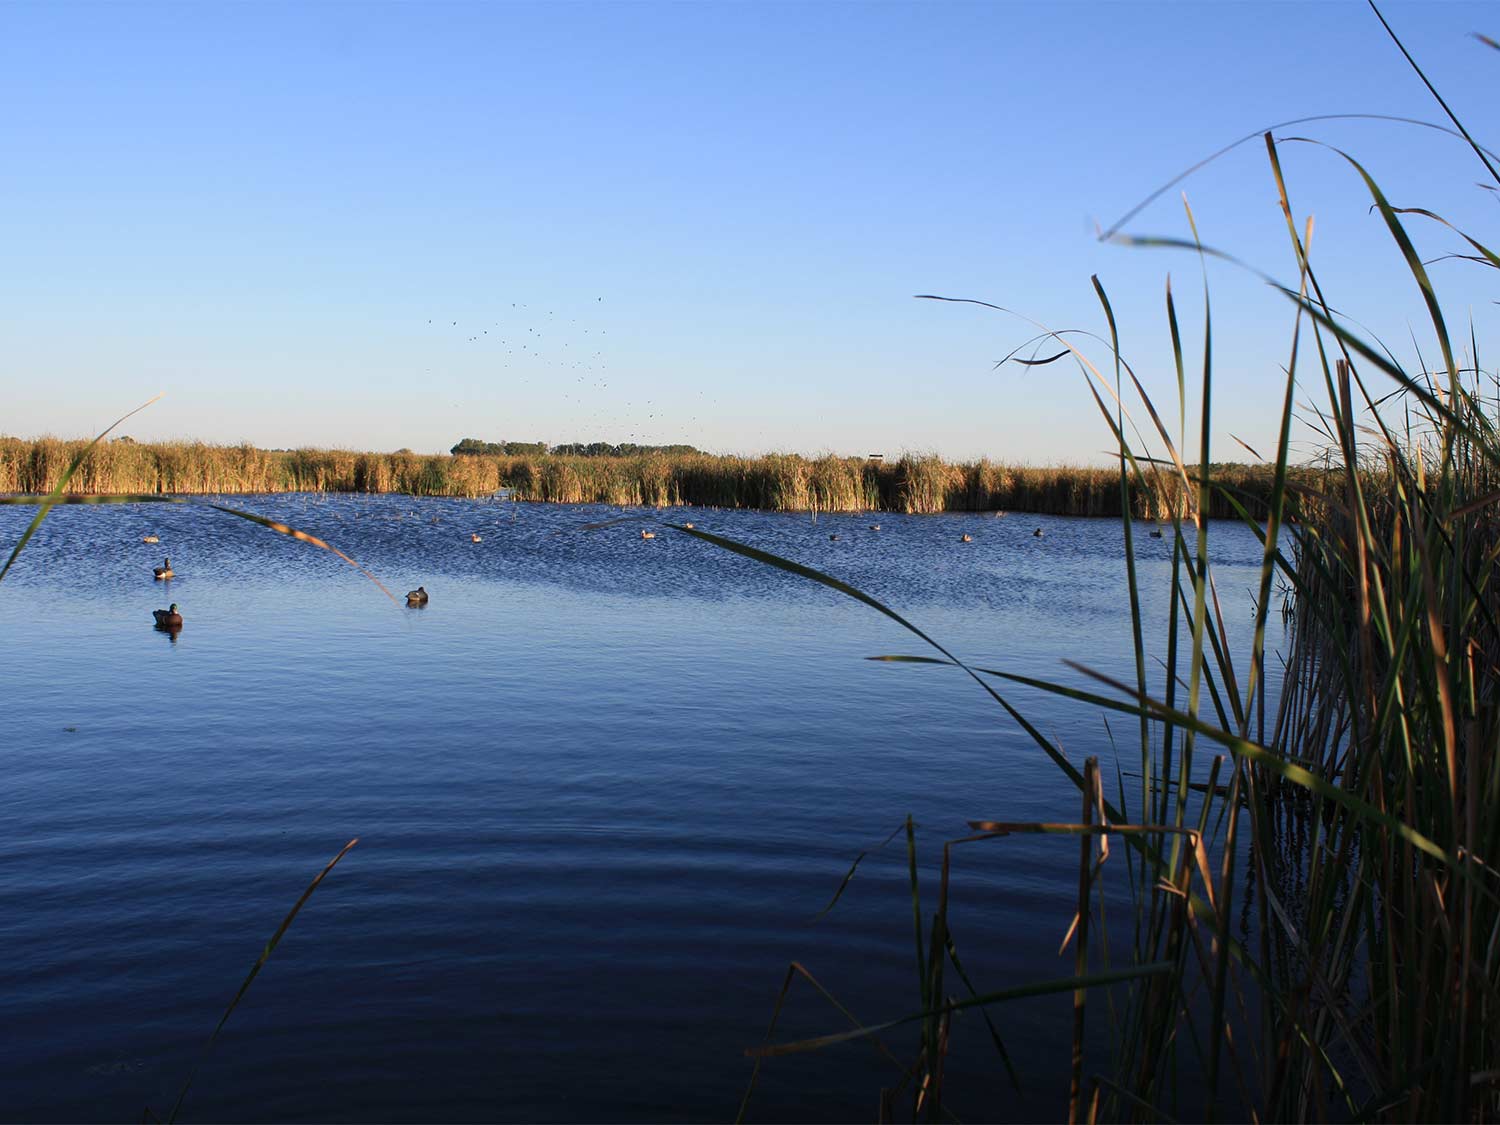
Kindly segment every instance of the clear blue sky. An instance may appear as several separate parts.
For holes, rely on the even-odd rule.
[[[913,300],[919,292],[975,297],[1014,307],[1054,327],[1103,329],[1088,277],[1098,271],[1116,301],[1127,351],[1157,394],[1173,399],[1162,292],[1171,271],[1196,353],[1201,330],[1198,267],[1190,255],[1099,245],[1092,236],[1165,180],[1227,141],[1287,117],[1361,111],[1439,119],[1439,112],[1363,3],[429,3],[0,5],[0,433],[83,435],[162,389],[168,396],[125,427],[135,437],[441,451],[460,438],[688,442],[721,451],[936,452],[1042,463],[1093,459],[1109,442],[1075,369],[990,366],[1031,333],[1024,323],[982,310]],[[1314,251],[1332,300],[1406,352],[1423,334],[1420,303],[1353,174],[1328,152],[1295,145],[1286,155],[1298,216],[1317,215]],[[1228,432],[1269,448],[1290,323],[1288,308],[1243,274],[1215,266],[1216,445],[1229,460]],[[1455,141],[1398,125],[1354,123],[1299,128],[1360,154],[1397,203],[1429,205],[1490,236],[1500,210],[1475,184],[1483,170]],[[1499,144],[1500,56],[1467,36],[1500,31],[1495,5],[1388,3],[1386,14],[1481,140]],[[1186,182],[1204,238],[1288,279],[1294,274],[1263,151],[1256,143]],[[1493,274],[1449,262],[1433,267],[1452,304],[1494,340]],[[1185,234],[1179,195],[1171,192],[1131,224],[1137,232]],[[1431,256],[1455,245],[1422,228]]]

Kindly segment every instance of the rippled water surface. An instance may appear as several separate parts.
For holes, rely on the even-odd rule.
[[[733,1118],[789,962],[797,959],[862,1020],[894,1019],[919,1007],[906,857],[900,839],[868,858],[831,914],[817,920],[856,855],[914,815],[929,890],[941,841],[963,834],[965,818],[1076,820],[1077,791],[974,682],[951,669],[864,661],[864,656],[925,651],[898,624],[839,594],[669,530],[643,541],[640,522],[585,526],[651,512],[398,497],[277,496],[234,501],[329,539],[401,594],[422,583],[432,602],[407,610],[334,556],[196,505],[55,509],[0,588],[0,678],[8,699],[0,865],[0,1079],[6,1120],[138,1119],[146,1106],[164,1117],[246,971],[313,875],[353,836],[361,840],[309,902],[202,1064],[184,1107],[185,1120],[692,1120]],[[1118,524],[1022,516],[868,517],[689,511],[699,526],[818,567],[871,593],[976,664],[1081,682],[1063,658],[1133,676]],[[1076,845],[1016,837],[971,848],[957,867],[953,926],[968,969],[982,990],[1069,974],[1056,951],[1076,894]],[[997,1008],[998,1023],[1024,1080],[1020,1094],[1006,1084],[980,1020],[955,1022],[950,1104],[964,1118],[1058,1116],[1065,1108],[1070,996]],[[866,1044],[768,1063],[751,1118],[869,1120],[899,1071]],[[1100,714],[1051,697],[1016,692],[1013,699],[1076,762],[1099,753],[1113,786],[1116,759]],[[1226,618],[1248,638],[1259,545],[1246,529],[1213,526]],[[849,1026],[812,988],[795,987],[777,1038],[822,1034]],[[1170,539],[1139,541],[1152,645],[1163,630]],[[174,601],[187,622],[176,637],[153,630],[150,612]],[[33,509],[0,508],[0,543],[14,544]],[[150,576],[165,554],[179,575],[168,588]]]

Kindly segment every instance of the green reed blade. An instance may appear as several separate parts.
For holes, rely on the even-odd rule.
[[[313,879],[290,910],[263,949],[203,1046],[199,1059],[190,1073],[167,1119],[168,1123],[175,1122],[198,1071],[228,1020],[304,905],[321,883],[339,862],[358,842],[357,837],[348,842]]]
[[[162,397],[158,394],[136,408],[123,415],[99,433],[81,450],[74,456],[51,490],[41,502],[36,514],[25,530],[4,564],[0,569],[0,581],[8,573],[19,555],[64,491],[68,483],[85,459],[112,430]]]

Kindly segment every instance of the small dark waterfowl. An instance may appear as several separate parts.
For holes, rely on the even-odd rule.
[[[153,616],[157,627],[167,629],[180,628],[184,622],[182,616],[178,611],[177,603],[172,603],[167,610],[158,609],[153,611]]]
[[[881,529],[881,524],[869,524],[869,530],[879,532]]]
[[[159,537],[154,534],[149,534],[142,537],[141,542],[148,544],[155,544],[159,542]]]
[[[172,579],[175,575],[169,558],[164,558],[164,563],[162,567],[153,568],[153,574],[155,579]]]
[[[1039,538],[1044,536],[1044,532],[1042,528],[1038,528],[1033,531],[1033,536]]]
[[[407,605],[414,606],[426,605],[429,600],[429,596],[424,587],[420,586],[415,590],[411,591],[407,594]]]
[[[839,538],[839,534],[829,534],[829,541],[837,541]]]
[[[1152,529],[1149,533],[1149,537],[1157,539],[1163,538],[1163,532],[1159,529]]]
[[[972,537],[969,533],[964,533],[961,537],[961,543],[968,543],[972,542]]]

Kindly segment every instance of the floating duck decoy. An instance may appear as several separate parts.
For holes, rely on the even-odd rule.
[[[1043,537],[1044,533],[1043,529],[1037,528],[1033,533],[1033,537]]]
[[[839,539],[839,535],[835,534],[829,534],[829,541],[836,541]]]
[[[154,544],[159,542],[159,537],[154,534],[149,534],[142,537],[141,542],[148,544]]]
[[[869,530],[879,532],[881,529],[881,524],[869,524]]]
[[[178,611],[177,603],[172,603],[167,610],[159,609],[152,611],[156,627],[164,629],[180,628],[184,622],[182,616]]]
[[[966,533],[961,536],[961,542],[966,543],[972,542],[972,535]]]
[[[476,543],[480,543],[483,541],[481,536],[476,533],[471,533],[471,542]]]
[[[169,558],[164,558],[164,563],[162,567],[153,568],[154,578],[159,580],[166,579],[170,579],[175,576],[171,566]]]
[[[1163,532],[1159,529],[1152,529],[1149,533],[1149,537],[1157,539],[1163,538]]]
[[[429,596],[424,587],[420,586],[416,590],[410,591],[407,595],[407,605],[414,606],[427,605]]]
[[[685,522],[683,526],[688,529],[694,529],[696,525],[692,522]]]
[[[655,533],[647,530],[643,530],[640,537],[645,540],[655,539]]]

